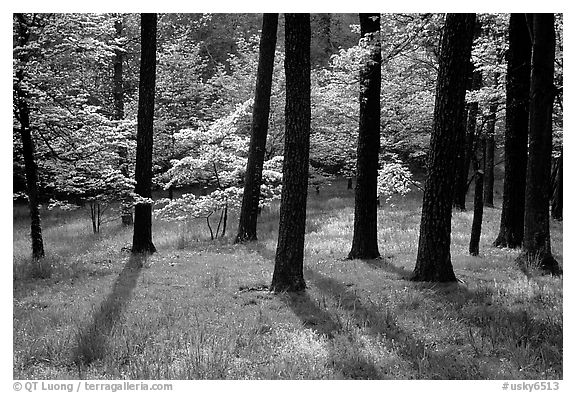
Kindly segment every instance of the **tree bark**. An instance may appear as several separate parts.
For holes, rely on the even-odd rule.
[[[21,85],[24,83],[25,75],[23,67],[28,60],[28,55],[26,51],[21,51],[17,59],[22,63],[22,67],[16,71],[16,82],[14,86],[15,102],[15,115],[20,125],[19,131],[22,143],[22,148],[25,168],[28,203],[31,222],[31,241],[32,255],[33,259],[37,260],[45,256],[39,207],[39,198],[38,177],[37,168],[34,156],[35,148],[30,125],[30,110],[28,102],[29,98],[27,93]],[[29,43],[30,33],[25,18],[22,14],[15,14],[17,21],[17,41],[19,47],[23,47]]]
[[[306,286],[303,274],[303,266],[309,157],[311,112],[310,103],[310,14],[285,14],[285,71],[286,75],[285,136],[282,189],[278,240],[271,289],[276,292],[304,290]]]
[[[455,196],[454,207],[462,211],[466,211],[466,196],[468,191],[469,183],[468,179],[472,157],[474,153],[475,136],[478,111],[478,101],[467,104],[468,106],[466,121],[466,132],[463,157],[461,165],[457,166],[458,176],[459,181],[457,185]],[[472,74],[471,90],[479,90],[482,84],[482,75],[480,71],[474,71]],[[471,63],[470,65],[471,69],[473,66]]]
[[[460,129],[457,134],[456,151],[456,169],[454,187],[453,207],[461,211],[465,211],[465,192],[464,194],[459,191],[466,187],[467,187],[467,181],[468,173],[463,170],[466,152],[466,143],[468,112],[468,105],[465,104],[464,110],[462,112],[461,118],[458,123]],[[467,68],[467,74],[466,81],[471,80],[472,70],[472,64],[470,63]],[[467,81],[467,85],[471,84]]]
[[[427,177],[425,183],[417,260],[412,280],[421,281],[450,282],[456,280],[451,261],[450,248],[452,201],[454,194],[454,184],[456,159],[454,155],[459,139],[458,133],[463,131],[460,125],[465,104],[466,84],[466,68],[470,60],[476,15],[472,14],[447,14],[443,34],[440,52],[433,125],[430,150],[427,166]]]
[[[370,50],[370,55],[360,72],[360,100],[359,130],[357,152],[357,175],[355,193],[354,231],[351,250],[347,259],[373,259],[379,257],[377,230],[377,194],[378,158],[380,147],[380,103],[381,71],[380,14],[360,14],[361,36],[367,40]]]
[[[489,108],[489,117],[487,123],[486,136],[485,134],[484,163],[484,206],[489,207],[494,207],[493,195],[494,193],[494,164],[495,144],[494,131],[495,133],[496,113],[498,108],[498,104],[491,104]]]
[[[562,155],[554,160],[552,182],[551,214],[552,218],[559,220],[563,220],[563,155]]]
[[[257,240],[257,227],[258,209],[260,197],[260,188],[262,180],[262,172],[265,154],[268,125],[275,50],[277,37],[278,14],[264,14],[259,52],[259,60],[255,92],[255,97],[252,118],[251,136],[245,177],[244,190],[239,222],[238,231],[235,242],[241,242]]]
[[[156,65],[156,44],[157,14],[141,14],[141,56],[138,111],[137,120],[137,142],[135,175],[136,181],[135,191],[141,198],[151,198],[152,168],[153,136],[154,105],[155,93]],[[152,208],[151,203],[137,203],[135,207],[132,253],[154,253],[156,249],[152,241]]]
[[[123,75],[123,51],[116,48],[113,63],[113,88],[114,110],[114,120],[121,121],[124,117],[124,98]],[[121,221],[123,226],[129,226],[133,224],[132,210],[131,205],[124,196],[121,199]],[[128,150],[125,145],[118,148],[119,164],[123,176],[128,178],[129,174]],[[121,15],[115,21],[116,38],[119,39],[123,36],[123,20]]]
[[[482,153],[481,165],[476,160],[474,161],[475,177],[474,211],[469,248],[469,253],[474,256],[479,255],[479,244],[481,235],[484,201],[483,202],[484,194],[484,173],[481,167],[485,167],[485,157],[484,153],[486,150],[486,141],[483,137],[481,141],[482,145],[480,149],[479,149]]]
[[[525,14],[510,14],[509,43],[506,84],[506,115],[504,152],[505,156],[505,168],[501,220],[499,234],[494,242],[494,246],[516,248],[521,246],[524,232],[524,205],[526,182],[527,147],[528,129],[528,112],[530,84],[531,41]]]
[[[549,218],[549,201],[552,142],[552,117],[553,103],[556,92],[554,81],[555,38],[554,19],[554,14],[533,14],[532,35],[533,39],[532,52],[530,94],[528,144],[528,154],[526,184],[524,227],[524,238],[522,244],[522,252],[519,257],[520,262],[533,261],[543,270],[553,274],[559,274],[561,269],[551,253]]]

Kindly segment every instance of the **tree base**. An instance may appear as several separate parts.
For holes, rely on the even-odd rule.
[[[132,254],[152,254],[156,252],[157,251],[153,243],[149,242],[145,244],[133,245],[131,250]]]
[[[504,233],[501,231],[492,245],[495,247],[508,248],[513,249],[521,247],[521,239],[519,240],[517,239],[509,233]]]
[[[270,291],[275,293],[292,292],[300,292],[305,291],[306,287],[305,279],[299,279],[287,281],[285,280],[274,280],[274,278],[270,287]]]
[[[234,241],[234,244],[239,244],[256,241],[258,240],[256,234],[250,235],[252,234],[249,234],[245,233],[241,235],[239,234],[237,235]]]
[[[411,281],[422,282],[430,282],[445,283],[456,282],[458,281],[451,267],[448,269],[442,268],[444,269],[425,268],[423,269],[417,265],[410,279]]]
[[[447,283],[458,282],[457,278],[454,276],[456,275],[448,276],[430,275],[432,276],[417,274],[414,273],[410,279],[410,281],[421,282],[426,282]]]
[[[351,250],[346,259],[351,260],[357,259],[362,260],[374,260],[381,259],[381,256],[378,250],[367,251],[361,250]]]
[[[516,262],[521,269],[526,273],[529,272],[529,268],[536,268],[540,270],[545,274],[549,274],[553,276],[559,276],[563,274],[562,270],[557,262],[554,257],[550,254],[544,255],[531,253],[524,251],[516,258]]]

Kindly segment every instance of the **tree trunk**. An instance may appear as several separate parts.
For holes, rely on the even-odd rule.
[[[554,81],[555,36],[554,23],[554,14],[533,14],[532,35],[533,39],[531,71],[528,143],[528,153],[525,204],[524,237],[522,244],[522,252],[519,258],[520,262],[533,261],[544,270],[553,274],[559,274],[560,270],[557,262],[551,254],[549,221],[549,201],[552,142],[552,117],[553,103],[556,92]]]
[[[563,159],[562,155],[554,160],[554,166],[552,180],[552,187],[551,210],[551,215],[553,219],[559,220],[563,220]]]
[[[447,14],[442,40],[439,61],[439,72],[437,82],[433,124],[424,193],[418,251],[413,280],[442,282],[457,281],[452,266],[450,252],[451,218],[456,161],[453,152],[458,149],[456,145],[459,139],[458,133],[462,131],[460,124],[465,103],[466,83],[466,68],[470,60],[476,14]]]
[[[31,241],[32,255],[33,259],[37,260],[45,256],[39,207],[39,196],[37,168],[34,156],[35,148],[30,126],[30,109],[28,103],[28,96],[25,90],[22,86],[24,82],[25,76],[23,66],[28,60],[28,56],[27,52],[23,51],[19,54],[18,59],[22,64],[22,68],[16,71],[16,84],[14,85],[15,101],[15,115],[20,125],[19,131],[21,139],[25,170],[28,201],[31,224]],[[30,33],[23,14],[14,14],[18,20],[17,25],[17,41],[19,47],[23,47],[29,43]]]
[[[153,136],[154,105],[156,70],[156,44],[157,14],[141,14],[141,56],[138,111],[137,120],[138,124],[137,131],[137,142],[135,175],[136,181],[135,191],[141,198],[151,198],[152,168]],[[154,253],[156,249],[152,241],[152,208],[151,203],[137,203],[135,207],[132,253]]]
[[[226,232],[228,215],[228,205],[226,204],[224,208],[224,212],[223,225],[222,233],[221,237],[224,237]]]
[[[270,108],[270,101],[277,34],[278,14],[264,14],[259,52],[259,58],[252,120],[251,135],[245,178],[244,190],[239,222],[238,231],[235,242],[241,242],[257,240],[257,221],[260,196],[260,189],[265,152]]]
[[[526,182],[527,145],[528,125],[528,112],[530,85],[531,40],[524,14],[510,14],[509,43],[506,84],[506,108],[505,143],[504,149],[505,159],[505,168],[501,220],[499,234],[494,242],[494,246],[513,248],[519,247],[522,243],[524,231],[524,206]]]
[[[355,193],[354,233],[351,250],[348,256],[349,259],[371,259],[379,257],[377,230],[377,193],[378,159],[380,144],[380,103],[381,71],[380,14],[360,14],[361,36],[367,39],[370,50],[370,55],[360,72],[360,99],[359,130],[357,152],[357,176]]]
[[[20,129],[25,167],[27,190],[28,201],[31,223],[31,237],[32,255],[35,260],[45,256],[39,207],[39,196],[37,168],[34,157],[34,144],[29,125],[29,110],[25,95],[21,89],[18,89],[18,115],[20,123]]]
[[[494,191],[493,192],[494,182],[494,164],[495,144],[494,131],[495,133],[496,113],[498,108],[498,104],[491,104],[489,110],[489,117],[487,122],[487,126],[485,138],[484,161],[484,206],[489,207],[494,207],[493,197]]]
[[[465,105],[460,121],[458,123],[460,129],[458,130],[456,146],[456,169],[454,185],[453,207],[461,211],[465,211],[465,193],[459,191],[467,187],[467,181],[468,173],[465,173],[462,169],[464,166],[466,151],[466,143],[468,112],[468,105]],[[471,80],[472,70],[471,72],[472,66],[470,63],[467,69],[467,74],[469,74],[470,78],[467,75],[466,80]]]
[[[309,157],[311,112],[310,103],[310,14],[285,14],[285,72],[286,76],[285,139],[282,188],[278,240],[271,290],[278,292],[304,290],[306,286],[303,275],[303,266]]]
[[[113,63],[113,87],[114,109],[114,120],[121,121],[124,117],[124,99],[123,76],[123,51],[116,48]],[[133,224],[132,210],[131,205],[125,196],[121,197],[121,221],[123,226],[129,226]],[[126,146],[122,146],[118,148],[119,164],[123,177],[129,178],[129,171],[128,150]],[[116,38],[119,39],[123,36],[123,23],[122,16],[118,16],[115,22]]]
[[[481,165],[475,160],[474,168],[475,170],[475,183],[474,206],[474,210],[469,249],[469,253],[474,256],[479,255],[479,244],[481,235],[484,201],[483,203],[484,193],[484,173],[481,167],[485,167],[485,157],[483,153],[486,151],[486,140],[482,137],[482,145],[480,149],[482,153]]]
[[[457,171],[459,171],[459,181],[457,189],[456,189],[454,206],[461,211],[467,210],[465,205],[469,184],[468,178],[470,166],[474,152],[475,137],[478,109],[478,102],[476,101],[468,104],[466,123],[466,133],[463,158],[460,166],[457,166]],[[474,71],[472,74],[471,90],[479,90],[482,84],[482,75],[480,71]]]

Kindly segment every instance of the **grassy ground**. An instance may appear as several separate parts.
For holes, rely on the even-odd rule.
[[[79,215],[52,214],[43,220],[47,257],[43,265],[30,268],[26,220],[14,218],[14,379],[120,378],[141,379],[373,379],[562,379],[562,279],[521,272],[513,261],[518,252],[489,247],[497,233],[500,210],[487,208],[479,258],[467,255],[472,212],[454,213],[452,253],[455,272],[462,282],[446,286],[411,282],[406,279],[414,267],[418,235],[421,194],[415,193],[379,210],[379,246],[383,259],[371,261],[344,261],[350,246],[353,223],[353,194],[340,184],[318,195],[310,194],[305,261],[306,293],[273,295],[266,290],[272,275],[278,215],[277,207],[263,214],[260,220],[258,242],[247,245],[231,245],[237,219],[232,217],[229,234],[223,239],[209,242],[203,222],[180,225],[154,222],[154,240],[159,252],[142,262],[121,249],[131,243],[131,231],[109,223],[100,235],[91,235],[89,221]],[[553,251],[562,264],[562,223],[552,222]]]

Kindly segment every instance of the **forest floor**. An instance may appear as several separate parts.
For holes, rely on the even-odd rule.
[[[158,252],[141,263],[121,248],[130,246],[132,231],[121,227],[119,220],[103,226],[101,234],[91,235],[90,221],[78,212],[46,212],[43,219],[47,257],[42,265],[30,269],[28,223],[16,209],[14,217],[13,345],[14,379],[449,379],[563,379],[562,278],[545,277],[530,268],[523,273],[514,261],[518,251],[490,247],[499,227],[500,209],[486,209],[479,258],[467,254],[472,211],[453,213],[452,260],[459,283],[446,285],[412,282],[407,279],[414,267],[418,238],[421,192],[414,192],[379,209],[379,234],[380,260],[345,260],[351,244],[353,221],[353,193],[340,183],[316,194],[310,189],[305,254],[305,277],[308,287],[304,294],[273,294],[267,290],[272,276],[277,232],[278,208],[263,213],[259,223],[259,241],[245,245],[232,245],[237,218],[231,217],[226,237],[210,242],[205,224],[201,221],[178,225],[154,221],[154,240]],[[553,252],[562,266],[562,222],[551,221]]]

